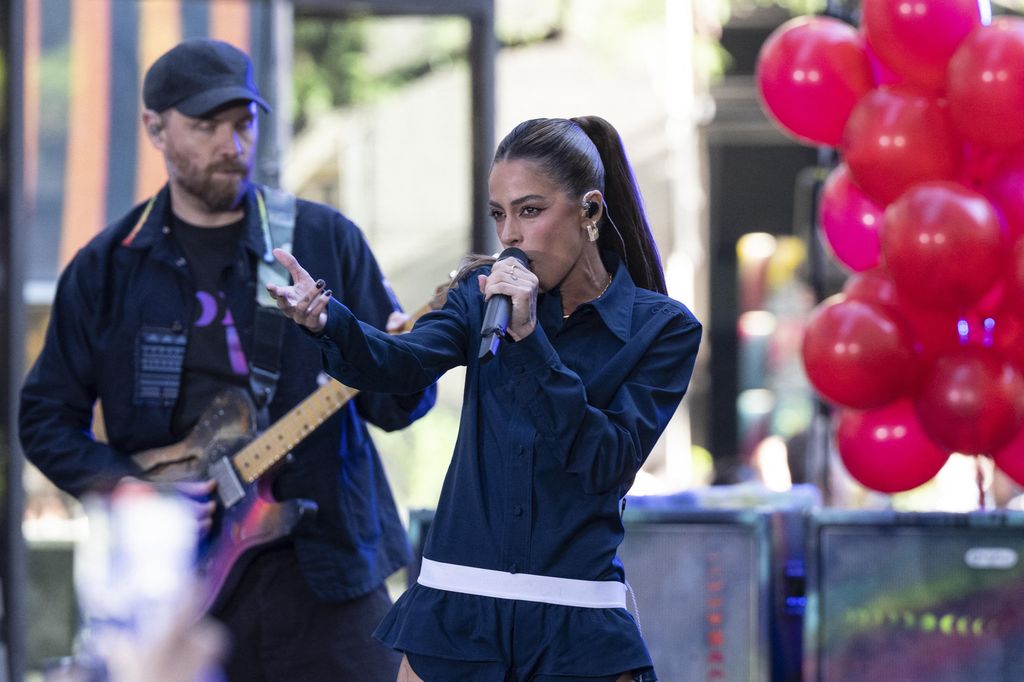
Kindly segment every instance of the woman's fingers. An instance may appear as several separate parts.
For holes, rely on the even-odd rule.
[[[288,271],[296,285],[299,285],[307,282],[312,284],[312,278],[306,270],[302,267],[294,256],[285,250],[278,248],[274,248],[272,252],[277,261]]]
[[[281,249],[274,249],[273,253],[278,262],[289,272],[294,284],[285,286],[268,283],[266,289],[281,311],[289,318],[316,333],[322,330],[326,322],[326,311],[332,292],[322,278],[314,280],[291,254]]]
[[[537,278],[529,269],[524,267],[518,259],[510,257],[496,262],[492,267],[490,276],[479,275],[479,281],[481,291],[487,299],[496,294],[501,294],[513,297],[520,295],[530,295],[537,285]]]

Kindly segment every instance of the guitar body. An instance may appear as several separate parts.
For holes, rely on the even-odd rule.
[[[224,491],[216,491],[219,502],[211,531],[200,544],[197,566],[203,586],[203,611],[215,610],[224,603],[237,584],[246,567],[259,552],[283,541],[303,519],[316,513],[316,503],[301,499],[276,501],[271,492],[272,477],[264,474],[251,483],[239,481],[241,493],[225,505]],[[256,409],[247,392],[241,389],[228,389],[215,399],[186,439],[174,445],[138,453],[132,458],[143,468],[146,479],[157,482],[221,478],[210,471],[217,465],[224,466],[237,453],[257,438]]]
[[[215,517],[213,530],[200,547],[199,570],[204,586],[203,611],[212,611],[220,607],[233,592],[245,569],[258,553],[284,541],[304,518],[313,516],[317,510],[316,504],[308,500],[297,499],[280,502],[273,499],[270,489],[270,481],[262,478],[258,483],[247,485],[245,499],[227,509],[220,509]]]

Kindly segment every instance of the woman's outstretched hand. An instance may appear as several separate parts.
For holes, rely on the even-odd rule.
[[[314,280],[291,254],[279,248],[274,248],[273,253],[278,262],[288,271],[294,284],[287,286],[279,286],[269,282],[266,286],[267,291],[276,302],[279,308],[286,316],[315,334],[319,334],[326,327],[327,315],[327,306],[332,294],[322,279]]]

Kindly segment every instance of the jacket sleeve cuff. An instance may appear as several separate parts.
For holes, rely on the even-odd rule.
[[[328,303],[327,310],[327,320],[323,329],[317,333],[312,332],[304,326],[300,327],[311,337],[321,343],[332,343],[336,339],[342,339],[355,319],[351,312],[348,308],[338,301],[332,298]]]
[[[504,341],[499,351],[503,362],[507,364],[515,374],[531,374],[555,365],[558,361],[557,353],[550,343],[541,325],[537,324],[533,332],[528,336],[516,342],[512,342],[508,339]]]

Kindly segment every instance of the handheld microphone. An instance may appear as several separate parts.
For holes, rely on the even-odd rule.
[[[511,300],[509,296],[496,294],[491,297],[487,303],[481,330],[482,339],[478,357],[482,361],[488,361],[497,354],[501,338],[505,335],[511,311]],[[521,249],[510,247],[502,251],[497,258],[496,262],[510,257],[517,259],[528,270],[529,264],[527,255]]]

